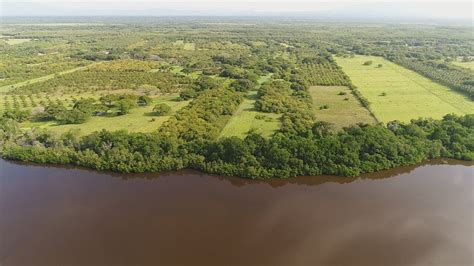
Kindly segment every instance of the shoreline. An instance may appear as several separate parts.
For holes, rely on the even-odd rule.
[[[218,178],[227,178],[252,181],[263,181],[288,180],[288,181],[307,178],[318,179],[325,179],[335,181],[346,181],[350,180],[354,181],[358,179],[380,179],[393,177],[405,173],[409,173],[419,167],[434,165],[459,165],[469,167],[474,166],[474,161],[463,160],[448,158],[441,158],[429,159],[417,164],[399,166],[378,171],[366,173],[357,176],[319,175],[310,176],[306,175],[290,177],[249,178],[208,172],[199,169],[185,168],[177,170],[173,170],[156,172],[143,172],[129,173],[107,170],[100,170],[79,165],[71,164],[62,164],[42,163],[30,162],[12,159],[3,158],[0,154],[0,160],[5,162],[11,164],[29,167],[54,168],[66,170],[76,170],[89,172],[127,179],[140,179],[159,178],[160,176],[173,175],[183,175],[192,174],[202,176],[210,176]]]

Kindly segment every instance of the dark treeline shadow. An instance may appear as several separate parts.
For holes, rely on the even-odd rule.
[[[308,186],[317,186],[329,183],[340,184],[348,184],[360,179],[367,180],[377,180],[395,177],[403,174],[407,174],[420,167],[435,165],[451,165],[474,166],[474,162],[456,160],[452,159],[438,159],[430,160],[420,164],[409,166],[399,167],[387,170],[364,174],[358,177],[348,177],[321,175],[322,176],[303,176],[291,178],[252,179],[236,177],[207,174],[197,170],[188,169],[176,171],[169,171],[157,173],[121,173],[109,171],[98,171],[78,166],[68,165],[42,164],[0,159],[2,163],[14,165],[22,167],[36,167],[50,169],[59,169],[65,171],[80,171],[87,175],[87,173],[93,173],[94,175],[107,176],[118,178],[125,181],[138,179],[145,180],[154,180],[163,178],[182,177],[211,178],[215,178],[223,182],[227,182],[236,187],[241,187],[255,185],[267,185],[275,188],[284,186],[288,184],[292,184]]]

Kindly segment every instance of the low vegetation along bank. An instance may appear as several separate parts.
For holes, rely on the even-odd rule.
[[[134,133],[101,131],[79,138],[70,133],[57,137],[43,130],[36,130],[25,133],[20,130],[18,124],[12,120],[3,119],[0,124],[0,131],[2,154],[3,158],[30,162],[62,164],[73,164],[100,170],[109,170],[123,172],[152,172],[190,168],[212,173],[252,178],[285,177],[326,174],[346,176],[355,176],[365,173],[406,165],[416,164],[428,159],[446,157],[467,160],[474,160],[474,115],[459,116],[447,115],[442,120],[420,119],[407,124],[392,121],[386,127],[379,125],[369,125],[346,128],[338,133],[332,133],[326,130],[324,123],[317,122],[305,132],[291,133],[277,133],[272,139],[266,139],[253,132],[243,139],[234,137],[209,140],[204,138],[188,141],[172,136],[165,136],[159,132],[153,133]]]

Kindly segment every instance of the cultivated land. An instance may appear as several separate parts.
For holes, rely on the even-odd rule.
[[[19,109],[23,110],[28,109],[33,110],[38,107],[46,105],[50,103],[60,103],[69,108],[72,108],[74,101],[81,98],[93,98],[98,100],[100,96],[100,93],[92,93],[84,92],[79,96],[71,94],[48,94],[44,93],[32,94],[31,96],[21,95],[16,95],[0,94],[0,114],[4,113],[6,106],[15,107],[16,104]]]
[[[104,129],[111,131],[121,130],[123,129],[132,132],[151,132],[156,130],[166,121],[179,110],[188,105],[191,101],[179,101],[177,95],[168,95],[155,98],[152,104],[148,106],[135,108],[131,110],[130,114],[119,116],[95,116],[83,124],[58,125],[54,122],[26,122],[21,124],[22,128],[26,129],[34,127],[46,128],[57,133],[64,133],[70,130],[77,130],[80,135],[86,135],[90,133]],[[172,108],[172,112],[165,116],[156,116],[152,115],[153,106],[160,103],[164,103],[168,105]]]
[[[52,79],[57,76],[60,75],[69,74],[77,71],[86,69],[88,67],[86,66],[83,66],[79,67],[67,70],[52,74],[47,75],[37,78],[32,79],[14,84],[4,86],[0,87],[0,93],[7,92],[14,89],[19,88],[24,86],[46,81]]]
[[[401,120],[406,122],[413,118],[428,117],[440,118],[449,113],[464,114],[473,112],[474,87],[472,71],[445,62],[472,54],[472,29],[431,26],[327,24],[306,22],[273,21],[266,23],[250,20],[246,23],[226,19],[212,24],[210,19],[163,20],[153,19],[138,20],[123,18],[100,19],[101,24],[44,26],[39,24],[49,21],[42,19],[35,25],[2,23],[2,39],[32,39],[14,46],[0,40],[0,154],[5,158],[39,163],[72,164],[103,170],[123,172],[156,172],[189,168],[216,174],[254,178],[330,175],[354,176],[400,166],[412,165],[434,157],[444,157],[468,160],[474,160],[472,141],[472,116],[446,116],[441,120],[416,120],[408,126],[395,122],[389,127],[366,125],[379,121]],[[328,130],[316,120],[331,122],[336,130]],[[103,129],[110,131],[85,138],[76,138]],[[262,134],[247,136],[249,130]],[[382,57],[356,56],[362,55],[376,54]],[[142,133],[129,134],[117,130]],[[23,22],[34,23],[34,18]],[[72,130],[74,134],[61,134]]]
[[[447,114],[453,113],[461,115],[474,113],[474,102],[463,95],[436,83],[410,70],[404,68],[380,57],[368,56],[356,56],[352,58],[337,57],[336,61],[349,76],[363,96],[367,98],[371,104],[371,108],[378,119],[383,122],[398,120],[406,122],[421,117],[429,117],[438,119]],[[372,61],[371,65],[363,65],[368,61]]]
[[[370,124],[376,123],[376,121],[367,109],[361,105],[359,101],[352,93],[350,89],[344,86],[312,86],[309,90],[313,100],[313,104],[315,112],[315,116],[317,120],[332,123],[336,130],[359,123]],[[321,108],[327,105],[327,109]]]

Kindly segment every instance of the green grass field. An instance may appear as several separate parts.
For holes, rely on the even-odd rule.
[[[451,62],[453,65],[468,69],[472,71],[474,71],[474,61],[468,62],[455,61]]]
[[[280,125],[279,119],[281,115],[272,113],[265,113],[255,110],[255,103],[257,99],[257,91],[251,91],[244,100],[222,131],[220,137],[226,137],[235,136],[244,138],[251,129],[265,137],[270,137],[275,131],[279,129]],[[256,119],[261,116],[265,119]]]
[[[377,122],[375,120],[367,109],[361,105],[359,101],[354,96],[349,88],[342,86],[314,86],[309,88],[313,100],[313,104],[315,112],[315,116],[318,121],[323,121],[332,123],[335,129],[338,129],[359,123],[373,124]],[[328,109],[321,109],[319,108],[327,104]],[[346,95],[339,95],[342,91]]]
[[[235,136],[244,138],[251,129],[265,137],[269,137],[279,129],[280,125],[279,119],[281,114],[267,113],[260,112],[255,109],[255,103],[257,99],[257,91],[255,90],[249,92],[244,100],[222,131],[220,137],[226,137]],[[267,81],[271,78],[271,74],[262,77],[257,82],[261,84]]]
[[[368,99],[371,104],[371,108],[378,119],[383,122],[398,120],[406,122],[421,117],[429,117],[438,119],[449,113],[453,113],[461,115],[474,113],[474,102],[469,99],[465,96],[453,91],[446,87],[436,83],[416,73],[386,60],[380,57],[366,56],[356,56],[351,58],[336,57],[336,61],[349,76],[354,84],[358,87],[359,91]],[[370,59],[373,63],[368,66],[362,64]],[[379,63],[383,66],[378,67]]]
[[[14,39],[6,39],[5,42],[10,45],[14,45],[23,43],[31,41],[31,39],[18,39],[12,38]]]
[[[72,130],[79,130],[80,135],[85,135],[95,131],[106,129],[110,131],[125,129],[131,132],[150,132],[157,129],[177,111],[189,104],[191,101],[178,101],[178,96],[174,95],[162,96],[155,99],[153,103],[149,106],[132,109],[130,114],[119,116],[108,117],[104,116],[94,116],[84,124],[56,125],[55,122],[26,122],[21,125],[23,129],[29,129],[34,127],[45,128],[60,134]],[[153,107],[159,103],[164,103],[168,105],[172,108],[172,114],[165,116],[155,116],[151,115]]]

